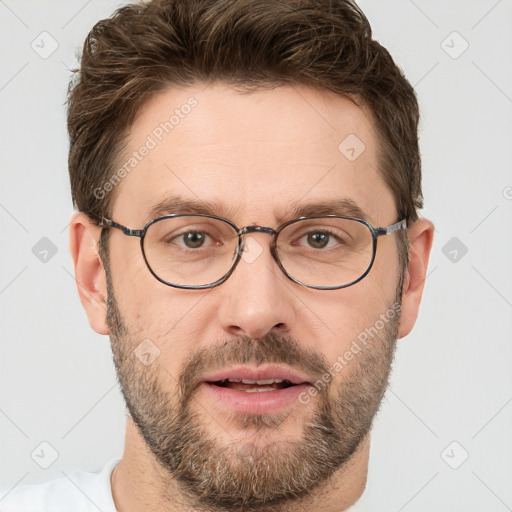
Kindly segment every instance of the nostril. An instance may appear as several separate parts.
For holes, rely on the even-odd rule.
[[[284,324],[282,323],[278,323],[274,325],[274,328],[279,329],[283,328],[284,326]]]

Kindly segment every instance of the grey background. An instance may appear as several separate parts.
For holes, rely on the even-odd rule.
[[[377,35],[416,87],[422,109],[421,138],[424,174],[425,216],[435,221],[436,234],[423,303],[415,331],[400,343],[392,380],[375,425],[367,491],[357,510],[475,512],[512,510],[512,342],[512,225],[512,0],[447,1],[365,0],[360,2]],[[67,226],[72,210],[67,173],[67,141],[64,104],[70,68],[76,66],[75,52],[95,22],[109,15],[121,3],[97,0],[45,1],[0,0],[1,67],[0,71],[1,147],[0,219],[2,232],[0,276],[1,337],[0,484],[5,493],[15,485],[45,481],[77,468],[96,472],[108,460],[123,453],[124,407],[115,379],[108,338],[96,335],[90,328],[77,296],[68,244]],[[46,469],[39,467],[53,461],[54,449],[58,458]]]

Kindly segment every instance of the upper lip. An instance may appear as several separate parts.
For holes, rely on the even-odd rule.
[[[256,381],[276,380],[289,381],[293,384],[311,383],[311,378],[307,375],[287,367],[276,365],[267,365],[258,367],[242,366],[238,366],[220,370],[208,374],[201,379],[202,382],[215,382],[230,379],[237,379],[258,382]]]

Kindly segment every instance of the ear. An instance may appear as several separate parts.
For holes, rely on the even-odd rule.
[[[408,268],[405,276],[402,297],[402,306],[398,336],[401,338],[409,334],[413,327],[417,318],[427,272],[427,268],[432,245],[434,229],[433,223],[425,219],[420,219],[407,229],[407,233],[409,240],[410,247]]]
[[[103,336],[109,333],[107,322],[107,292],[105,271],[98,252],[98,244],[101,230],[85,213],[77,213],[72,216],[70,227],[70,250],[74,262],[75,278],[80,299],[88,317],[92,329]]]

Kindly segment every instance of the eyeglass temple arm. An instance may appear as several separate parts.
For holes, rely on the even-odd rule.
[[[142,237],[143,235],[143,230],[135,230],[128,228],[102,216],[102,220],[100,224],[100,227],[104,227],[105,225],[121,230],[125,235],[130,236]]]
[[[400,221],[390,225],[384,228],[381,227],[376,229],[376,232],[377,236],[386,235],[388,235],[396,231],[407,228],[407,223],[406,219],[404,219]]]

